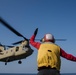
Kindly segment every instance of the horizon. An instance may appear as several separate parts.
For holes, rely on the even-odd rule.
[[[57,0],[59,1],[55,0],[23,0],[0,0],[0,17],[1,17],[9,24],[19,32],[27,38],[31,39],[30,38],[33,34],[35,29],[38,28],[38,33],[36,37],[37,40],[37,38],[41,39],[46,33],[52,33],[56,39],[60,38],[61,39],[68,39],[65,41],[56,41],[56,44],[60,46],[63,50],[70,54],[74,55],[76,58],[76,41],[75,43],[76,37],[75,31],[76,29],[76,0]],[[22,64],[18,64],[18,61],[11,62],[9,63],[5,66],[5,64],[4,62],[0,62],[0,72],[5,73],[35,73],[39,72],[37,70],[37,50],[33,47],[30,45],[33,50],[34,48],[34,53],[30,56],[25,59],[22,59]],[[13,33],[1,24],[0,25],[0,42],[4,45],[11,45],[11,43],[24,39],[21,37],[19,37]],[[61,57],[61,62],[62,60],[61,66],[61,68],[60,72],[63,73],[76,73],[76,62],[73,62],[65,59]]]

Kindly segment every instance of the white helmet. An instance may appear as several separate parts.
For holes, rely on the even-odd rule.
[[[42,42],[46,42],[49,41],[54,43],[55,41],[54,36],[51,34],[45,34],[44,39],[43,37]]]

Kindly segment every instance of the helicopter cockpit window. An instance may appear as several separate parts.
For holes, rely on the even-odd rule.
[[[16,47],[16,51],[20,50],[19,49],[19,47]]]

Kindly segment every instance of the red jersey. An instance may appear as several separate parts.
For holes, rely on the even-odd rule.
[[[72,55],[67,53],[61,48],[60,49],[60,56],[67,59],[67,60],[76,61],[76,57]],[[35,42],[35,35],[33,35],[30,39],[30,44],[36,48],[38,50],[41,44],[40,42]]]

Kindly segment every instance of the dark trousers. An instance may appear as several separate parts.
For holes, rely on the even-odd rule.
[[[41,71],[40,69],[37,75],[60,75],[60,72],[58,70],[54,69],[42,69]]]

